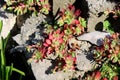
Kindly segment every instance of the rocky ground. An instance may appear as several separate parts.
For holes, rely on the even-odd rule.
[[[87,22],[88,21],[87,25],[88,29],[86,30],[90,33],[83,34],[82,36],[78,36],[76,40],[80,47],[80,50],[76,50],[77,64],[78,71],[58,72],[57,72],[53,74],[52,75],[51,70],[54,64],[54,61],[52,60],[45,59],[41,62],[40,60],[39,63],[35,63],[35,61],[34,61],[29,65],[32,71],[36,80],[72,80],[72,78],[76,78],[80,76],[82,77],[84,74],[86,72],[93,69],[93,67],[95,63],[93,57],[93,51],[92,49],[93,45],[97,45],[98,46],[102,44],[101,40],[107,35],[109,35],[109,33],[102,32],[98,32],[103,30],[102,29],[100,23],[104,21],[107,18],[106,15],[103,15],[99,16],[99,12],[100,13],[108,9],[111,10],[112,10],[115,5],[115,2],[109,2],[105,0],[97,0],[99,1],[91,0],[80,0],[82,1],[76,0],[65,0],[63,1],[57,1],[53,2],[53,15],[55,15],[58,9],[66,6],[66,4],[70,3],[76,5],[77,3],[77,6],[76,7],[81,9],[82,11],[83,12],[81,15],[86,18]],[[14,39],[11,41],[15,41],[16,44],[17,42],[17,46],[12,48],[11,51],[13,54],[17,49],[17,52],[21,52],[21,49],[23,54],[25,54],[26,50],[25,47],[31,44],[35,44],[40,41],[44,39],[43,34],[43,27],[41,24],[43,21],[48,20],[49,20],[48,17],[44,16],[45,15],[40,14],[37,16],[28,16],[27,19],[21,16],[17,17],[11,13],[9,13],[1,9],[0,12],[0,19],[4,20],[3,21],[3,25],[2,36],[7,37],[5,36],[9,33],[7,32],[14,31],[11,33],[14,33],[12,36],[11,38]],[[74,43],[75,39],[73,40],[71,39],[69,43],[69,45],[72,43]],[[84,5],[79,7],[78,5]],[[28,58],[28,54],[27,56],[24,58]],[[83,14],[83,13],[88,12],[85,14]],[[95,30],[99,30],[100,31],[95,31]],[[18,31],[15,31],[16,29]],[[35,79],[31,79],[34,80],[35,80]],[[13,32],[17,32],[15,33]],[[23,23],[20,23],[21,22]]]

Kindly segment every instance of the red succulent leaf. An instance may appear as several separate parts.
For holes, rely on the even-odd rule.
[[[100,71],[96,71],[98,72],[95,72],[95,78],[94,76],[95,80],[100,80],[101,76],[101,72]]]
[[[56,34],[59,34],[61,32],[60,28],[56,30]]]
[[[64,24],[64,29],[67,29],[68,28],[68,24]]]
[[[49,54],[53,51],[52,47],[48,47],[48,49],[47,53]]]
[[[40,50],[42,50],[42,54],[45,54],[47,50],[46,50],[45,46],[43,49],[42,46]]]
[[[78,25],[76,24],[80,24],[79,20],[75,20],[74,19],[73,24]]]
[[[107,78],[103,78],[102,80],[109,80]]]
[[[74,15],[77,17],[81,14],[81,11],[79,9],[75,11]]]
[[[74,11],[75,9],[75,7],[73,5],[69,4],[68,7],[69,10]]]
[[[114,80],[118,80],[118,76],[114,76],[113,79]]]
[[[59,43],[63,43],[64,42],[63,38],[60,38],[59,41]]]
[[[63,16],[65,12],[65,10],[63,8],[59,13],[60,16]]]

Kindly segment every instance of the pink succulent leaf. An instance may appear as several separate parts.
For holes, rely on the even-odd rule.
[[[46,39],[46,42],[49,46],[51,44],[51,40],[50,39]]]
[[[52,40],[53,39],[53,35],[51,34],[49,34],[49,39]]]
[[[46,43],[44,43],[42,44],[46,47],[50,46]]]
[[[42,2],[44,2],[44,0],[39,0]]]

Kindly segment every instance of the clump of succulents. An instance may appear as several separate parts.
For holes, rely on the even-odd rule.
[[[75,67],[76,63],[76,57],[75,50],[71,49],[68,44],[70,39],[74,37],[83,33],[84,31],[85,26],[86,28],[86,21],[81,17],[80,16],[80,10],[75,10],[75,7],[73,5],[69,5],[67,9],[62,9],[58,15],[60,17],[57,19],[55,19],[54,24],[51,24],[47,23],[46,26],[47,24],[47,29],[45,33],[46,35],[45,39],[41,45],[39,46],[34,45],[30,46],[33,47],[37,49],[35,52],[35,53],[32,58],[36,58],[37,60],[44,59],[48,56],[48,55],[53,54],[57,56],[55,60],[56,62],[57,60],[57,63],[55,67],[54,71],[65,70],[65,71],[68,70],[75,70],[76,66]]]
[[[47,0],[7,0],[7,4],[5,6],[6,9],[17,14],[18,15],[20,15],[28,13],[32,13],[37,14],[39,12],[43,13],[44,14],[49,14],[50,8],[49,1]]]
[[[94,70],[92,76],[90,75],[87,76],[87,80],[119,80],[120,72],[119,73],[120,67],[119,68],[120,64],[120,46],[119,39],[119,35],[118,33],[114,33],[112,34],[110,35],[112,36],[106,36],[106,37],[103,41],[103,45],[99,46],[96,47],[94,55],[95,60],[98,65],[97,71],[99,71],[99,76],[96,74],[95,74]],[[100,78],[98,79],[95,78],[96,75]]]

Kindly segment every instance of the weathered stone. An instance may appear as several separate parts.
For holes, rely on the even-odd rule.
[[[60,7],[60,9],[65,8],[69,5],[67,4],[72,4],[76,1],[74,0],[53,0],[53,14],[55,15]]]
[[[89,16],[87,24],[88,29],[88,33],[89,32],[97,30],[94,28],[98,26],[97,24],[100,22],[103,22],[106,18],[107,16],[103,14],[104,15],[99,16],[100,13],[103,13],[108,10],[113,10],[113,8],[114,8],[116,4],[113,2],[111,2],[107,0],[86,0],[88,4],[89,12]],[[102,25],[101,27],[103,27]]]
[[[1,34],[3,37],[3,38],[7,37],[8,34],[14,26],[16,22],[16,16],[11,13],[9,13],[5,11],[1,8],[0,11],[0,20],[4,21],[3,22],[3,26]]]
[[[91,42],[91,43],[96,45],[99,46],[103,44],[103,40],[105,37],[110,35],[110,33],[102,32],[97,31],[93,31],[93,32],[83,34],[83,35],[77,37],[78,40],[83,40]]]
[[[23,45],[34,44],[38,42],[42,39],[44,38],[41,36],[43,31],[42,29],[43,29],[41,25],[40,25],[44,20],[45,22],[45,18],[47,18],[43,15],[41,14],[37,16],[32,16],[26,20],[22,27],[21,26],[21,30],[20,34],[16,35],[16,38],[14,35],[13,39],[20,45]]]
[[[50,67],[54,64],[52,64],[51,60],[46,60],[45,58],[42,62],[40,61],[37,63],[34,62],[34,60],[31,64],[31,67],[36,78],[36,80],[69,80],[74,77],[78,77],[77,73],[78,74],[79,73],[80,76],[80,72],[79,71],[78,73],[74,71],[75,70],[66,72],[61,71],[54,73],[51,72],[52,67]]]

